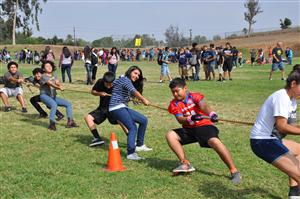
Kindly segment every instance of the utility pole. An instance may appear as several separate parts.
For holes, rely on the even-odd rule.
[[[192,44],[192,29],[189,29],[190,35],[189,42],[189,46],[193,45]]]
[[[76,29],[75,31],[75,26],[73,26],[73,36],[74,42],[74,46],[76,46],[76,39],[75,35]]]
[[[12,41],[12,45],[16,45],[16,37],[15,39],[16,31],[16,22],[18,7],[18,0],[16,0],[15,10],[14,15],[13,22],[13,26]]]

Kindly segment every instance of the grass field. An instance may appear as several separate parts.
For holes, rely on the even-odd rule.
[[[66,91],[58,95],[71,101],[73,105],[75,120],[81,127],[73,129],[65,128],[66,120],[60,121],[57,126],[57,132],[47,131],[48,119],[38,119],[38,114],[30,104],[28,99],[33,95],[24,87],[26,99],[29,113],[25,114],[20,113],[20,106],[15,99],[10,98],[11,104],[16,108],[8,113],[0,112],[0,198],[212,198],[244,199],[269,198],[286,198],[288,190],[288,179],[285,175],[256,157],[252,152],[249,145],[249,134],[251,126],[222,123],[216,124],[220,131],[220,137],[233,155],[234,160],[243,177],[242,184],[235,186],[230,183],[228,170],[213,150],[201,148],[196,144],[185,146],[187,156],[197,171],[187,176],[172,177],[170,170],[178,164],[176,156],[170,151],[164,137],[166,132],[171,129],[180,127],[173,116],[162,110],[140,105],[136,106],[130,105],[134,109],[139,111],[148,117],[149,123],[146,134],[146,144],[155,150],[140,154],[147,159],[139,162],[126,160],[126,138],[120,127],[111,125],[107,122],[97,127],[108,144],[99,148],[88,148],[92,137],[83,120],[84,115],[97,107],[99,99],[89,94]],[[208,102],[222,118],[253,122],[264,100],[273,92],[283,87],[285,82],[280,80],[279,72],[275,73],[272,81],[268,81],[269,65],[263,66],[246,66],[236,69],[233,73],[234,80],[223,83],[211,81],[187,82],[190,90],[204,93]],[[141,62],[136,64],[142,68],[144,75],[149,80],[145,83],[144,94],[153,104],[167,107],[172,97],[167,83],[162,84],[158,83],[160,69],[156,63]],[[107,160],[108,148],[110,132],[116,132],[124,165],[129,169],[123,172],[109,173],[103,171]],[[88,91],[90,87],[84,84],[85,72],[82,62],[76,62],[72,72],[74,84],[64,84],[64,88],[69,88]],[[29,76],[34,66],[22,65],[18,68],[25,76]],[[119,65],[118,75],[122,74],[132,63],[123,62]],[[173,76],[177,76],[177,65],[170,65]],[[106,66],[98,69],[98,78],[106,71]],[[0,64],[0,75],[6,71],[6,65]],[[289,138],[300,142],[300,137],[289,136]],[[300,59],[295,59],[294,63],[299,63]],[[291,71],[291,66],[287,66],[287,71]],[[38,94],[38,90],[34,90],[34,94]]]

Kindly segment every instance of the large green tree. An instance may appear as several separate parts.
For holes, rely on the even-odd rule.
[[[259,0],[247,0],[244,5],[245,8],[247,8],[247,12],[244,13],[244,18],[248,23],[249,24],[248,31],[248,35],[249,37],[252,29],[252,25],[257,22],[254,19],[255,16],[264,11],[260,9]]]
[[[38,31],[39,29],[38,14],[42,13],[41,2],[47,3],[47,0],[3,0],[1,4],[0,5],[1,9],[0,10],[0,18],[5,25],[6,23],[6,28],[10,28],[11,31],[12,29],[12,41],[13,45],[15,45],[15,41],[16,29],[19,28],[23,28],[23,32],[31,31],[29,24],[35,24]],[[9,32],[9,30],[5,30],[3,31]]]

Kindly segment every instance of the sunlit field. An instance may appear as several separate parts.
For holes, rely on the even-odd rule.
[[[88,93],[92,87],[85,85],[85,70],[83,62],[77,61],[72,69],[73,84],[64,83],[65,89],[76,89],[85,92],[58,91],[59,96],[72,102],[75,120],[80,128],[66,129],[66,118],[58,122],[56,132],[47,130],[49,119],[38,119],[38,114],[29,101],[31,96],[39,94],[38,89],[32,88],[33,93],[24,85],[25,96],[28,109],[28,113],[21,113],[21,108],[18,102],[13,98],[9,99],[13,107],[12,111],[7,113],[3,112],[3,103],[1,103],[0,119],[0,198],[204,198],[252,199],[263,198],[287,198],[288,186],[288,177],[256,157],[252,152],[249,145],[250,126],[221,122],[216,125],[220,131],[220,137],[232,154],[235,163],[242,174],[243,180],[240,185],[234,186],[229,179],[229,171],[213,150],[199,147],[198,143],[185,146],[187,156],[197,170],[189,175],[173,177],[171,171],[178,163],[177,158],[169,148],[165,140],[165,134],[171,129],[180,127],[175,118],[166,111],[152,107],[130,104],[130,107],[144,114],[149,120],[145,141],[146,145],[154,149],[150,152],[143,152],[139,154],[147,159],[140,161],[132,161],[126,160],[126,137],[121,128],[106,122],[98,126],[99,133],[106,140],[106,145],[94,149],[88,146],[92,139],[92,135],[86,126],[83,117],[98,106],[99,98]],[[260,108],[266,98],[272,93],[286,85],[282,80],[278,71],[274,74],[272,81],[268,80],[270,65],[258,66],[245,65],[234,69],[233,74],[233,81],[220,82],[214,81],[189,81],[188,86],[191,91],[201,92],[205,95],[207,102],[218,114],[220,118],[250,122],[254,122]],[[163,84],[159,84],[160,66],[155,63],[143,62],[120,62],[117,72],[119,76],[124,73],[131,64],[140,66],[146,79],[143,95],[156,105],[166,108],[172,98],[167,79]],[[110,132],[116,132],[118,139],[123,163],[127,170],[122,172],[109,173],[103,171],[107,161]],[[19,69],[26,77],[31,75],[31,71],[36,66],[25,64],[20,64]],[[177,64],[171,64],[170,69],[173,77],[178,76]],[[96,77],[100,78],[107,69],[107,66],[100,66]],[[6,73],[6,64],[0,63],[0,74]],[[287,138],[300,142],[300,136],[289,136]],[[286,72],[290,71],[293,66],[286,66]],[[299,63],[300,59],[296,58],[293,63]],[[56,74],[61,78],[60,70]],[[201,70],[201,78],[205,77]],[[59,108],[64,114],[66,110]]]

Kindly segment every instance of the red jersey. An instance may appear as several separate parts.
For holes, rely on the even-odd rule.
[[[198,114],[207,116],[209,115],[205,113],[200,110],[200,104],[204,97],[205,96],[200,93],[188,92],[186,94],[186,98],[182,101],[178,101],[174,99],[171,101],[168,109],[169,113],[170,113],[176,116],[182,116],[186,117],[192,115]],[[186,124],[182,125],[184,129],[185,128],[193,128],[202,126],[213,125],[213,123],[209,120],[211,119],[203,119],[199,121],[196,121],[190,124]]]

